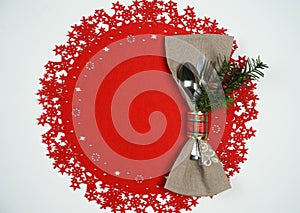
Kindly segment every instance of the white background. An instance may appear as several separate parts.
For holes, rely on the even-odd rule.
[[[232,178],[232,189],[217,196],[213,199],[203,198],[193,212],[242,212],[246,213],[259,212],[269,213],[282,212],[300,213],[299,194],[300,189],[299,178],[300,173],[299,158],[300,141],[298,137],[299,115],[299,87],[300,71],[298,62],[300,58],[299,49],[300,17],[299,9],[300,3],[296,0],[253,0],[249,1],[237,0],[181,0],[178,5],[181,12],[186,5],[194,5],[198,17],[208,16],[217,19],[237,40],[240,47],[238,53],[253,57],[261,55],[263,60],[271,66],[265,77],[259,84],[257,92],[261,99],[258,106],[260,112],[259,117],[253,124],[258,131],[257,136],[248,143],[249,149],[248,160],[242,167],[241,173]],[[51,161],[45,156],[45,147],[41,142],[41,135],[43,128],[36,126],[36,120],[42,109],[38,106],[35,95],[38,87],[38,78],[42,76],[44,66],[49,59],[55,59],[52,50],[56,44],[63,44],[71,25],[78,23],[82,16],[92,14],[95,9],[104,8],[111,9],[111,1],[91,0],[80,1],[76,0],[0,0],[0,90],[1,94],[0,127],[1,138],[0,159],[0,213],[62,213],[67,212],[82,213],[110,212],[102,210],[94,203],[89,203],[83,196],[83,191],[72,191],[68,177],[59,174],[52,169]],[[130,1],[119,1],[128,4]]]

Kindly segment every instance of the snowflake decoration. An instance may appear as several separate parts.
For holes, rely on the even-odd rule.
[[[89,61],[86,65],[86,69],[91,70],[93,70],[95,66],[94,63],[95,62]]]
[[[91,157],[91,159],[95,162],[99,161],[101,157],[99,153],[93,153]]]
[[[81,141],[85,141],[86,139],[86,137],[84,136],[80,136],[79,139]]]
[[[217,134],[218,133],[222,130],[221,129],[219,125],[215,124],[213,126],[212,124],[211,130],[212,128],[212,132]]]
[[[135,179],[138,184],[139,182],[139,184],[143,182],[144,180],[144,179],[143,175],[137,175]]]
[[[106,47],[102,50],[104,50],[104,52],[109,52],[110,48]]]
[[[128,35],[127,38],[128,43],[134,43],[136,39],[134,35]]]
[[[76,87],[75,90],[77,92],[81,92],[82,91],[80,87]]]
[[[75,117],[79,117],[81,112],[82,111],[78,108],[74,108],[72,113],[73,113],[74,118]]]

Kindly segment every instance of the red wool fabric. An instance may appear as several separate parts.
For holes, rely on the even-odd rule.
[[[183,210],[190,210],[199,203],[199,198],[179,195],[163,189],[168,169],[186,140],[186,132],[181,129],[186,123],[182,114],[188,111],[175,84],[170,83],[170,73],[164,57],[163,37],[169,35],[198,33],[226,34],[227,30],[208,17],[198,18],[195,13],[193,7],[189,6],[180,14],[174,1],[167,2],[160,0],[149,1],[145,0],[136,0],[126,7],[118,2],[112,4],[113,15],[109,15],[102,9],[98,10],[92,15],[82,18],[80,23],[72,26],[66,44],[55,46],[54,53],[60,57],[60,61],[49,61],[45,66],[44,76],[39,79],[41,87],[38,92],[39,102],[44,111],[38,119],[38,124],[49,128],[41,137],[47,148],[47,156],[53,160],[53,166],[59,173],[70,176],[70,186],[75,190],[81,188],[85,189],[85,197],[90,201],[95,201],[102,209],[111,208],[112,212],[124,212],[129,209],[138,212],[147,212],[150,208],[156,212],[179,212]],[[223,133],[218,145],[212,145],[223,164],[228,178],[240,171],[240,164],[245,162],[247,152],[246,141],[255,135],[255,130],[246,123],[257,118],[258,111],[255,109],[258,98],[254,91],[257,85],[251,82],[233,93],[235,100],[227,112],[225,129],[221,129],[222,124],[215,123],[210,126],[209,142],[212,143],[217,135]],[[140,133],[146,133],[152,128],[163,128],[161,137],[153,139],[153,143],[138,144],[122,137],[114,123],[125,116],[131,121],[129,127]],[[147,90],[147,82],[140,84],[142,92],[128,101],[128,114],[124,115],[123,103],[127,103],[126,96],[118,89],[128,80],[132,82],[139,81],[139,74],[143,80],[150,74],[156,76],[147,78],[158,90]],[[231,60],[242,65],[247,61],[245,56],[235,59],[231,56]],[[153,116],[155,122],[151,122],[153,112],[163,113],[165,121],[158,116]],[[127,162],[128,158],[135,161],[137,166],[131,169]],[[150,177],[154,165],[159,175]],[[118,57],[125,50],[124,60],[118,62]],[[232,48],[232,55],[237,48],[236,41]],[[218,111],[210,115],[218,119]],[[138,167],[143,174],[135,173]],[[114,150],[111,154],[102,150]],[[112,109],[116,111],[115,117],[112,116]],[[159,157],[163,160],[152,162]],[[145,162],[143,167],[138,163]],[[151,69],[151,73],[144,72]],[[150,126],[154,123],[159,126]],[[135,141],[139,137],[131,139]]]

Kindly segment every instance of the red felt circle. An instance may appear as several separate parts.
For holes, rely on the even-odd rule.
[[[178,13],[175,2],[137,0],[127,7],[117,2],[113,4],[114,15],[109,15],[103,10],[96,10],[92,16],[84,17],[80,24],[72,26],[72,30],[68,34],[69,39],[66,44],[55,46],[55,54],[60,56],[61,60],[57,62],[50,61],[45,65],[46,73],[40,80],[41,88],[38,92],[39,100],[44,110],[38,121],[40,125],[49,125],[49,129],[43,135],[43,143],[47,144],[48,156],[54,160],[53,166],[63,174],[71,176],[71,187],[75,189],[79,188],[83,185],[87,185],[85,196],[88,200],[97,202],[102,208],[111,207],[113,211],[119,211],[134,210],[138,212],[145,212],[147,207],[153,208],[155,212],[179,212],[183,209],[189,210],[198,203],[196,198],[182,196],[166,191],[163,187],[165,181],[164,174],[153,178],[137,174],[129,179],[124,176],[125,170],[116,170],[122,157],[142,162],[167,155],[168,161],[162,160],[155,166],[145,163],[144,167],[146,171],[154,170],[167,162],[171,162],[171,153],[175,153],[185,141],[184,122],[181,111],[185,111],[174,97],[180,93],[175,89],[170,92],[164,92],[155,90],[143,91],[132,98],[129,105],[128,116],[132,129],[142,134],[147,133],[154,127],[151,119],[161,119],[162,124],[160,128],[164,126],[161,114],[165,114],[166,129],[161,136],[150,141],[141,142],[126,140],[116,133],[115,118],[111,117],[115,113],[109,113],[111,104],[112,109],[118,109],[118,104],[112,104],[120,98],[111,98],[119,92],[117,84],[129,80],[133,76],[142,74],[149,70],[155,75],[160,74],[163,78],[157,77],[158,82],[167,80],[168,68],[164,60],[163,43],[155,46],[155,39],[168,35],[199,33],[205,33],[226,34],[226,29],[219,27],[216,21],[206,17],[197,19],[192,7],[187,7],[182,15]],[[246,86],[241,88],[232,94],[235,99],[234,105],[227,110],[226,119],[226,125],[222,132],[220,143],[215,141],[221,134],[219,130],[222,124],[217,121],[224,113],[215,111],[211,116],[215,121],[210,126],[210,142],[222,161],[226,174],[230,176],[240,171],[239,164],[244,162],[247,151],[244,141],[254,136],[255,131],[244,123],[256,118],[258,113],[255,109],[257,97],[254,93],[255,85],[251,82]],[[116,56],[110,55],[108,64],[106,58],[112,51],[115,43],[122,40],[126,45],[145,44],[131,52],[140,57],[133,57],[122,60]],[[244,56],[232,61],[241,65],[246,62]],[[152,53],[147,56],[137,54],[145,50]],[[130,48],[120,50],[119,54],[127,50],[130,56]],[[110,62],[120,61],[113,66],[109,67]],[[107,62],[99,69],[102,59]],[[109,162],[110,158],[116,158],[115,163]],[[131,67],[119,75],[125,67]],[[238,47],[234,41],[233,51]],[[105,149],[114,151],[112,152],[101,152]],[[176,135],[180,142],[174,142]],[[145,41],[140,36],[148,36]],[[104,136],[105,140],[100,140],[99,136]],[[107,169],[106,165],[110,165],[111,170]],[[156,111],[164,112],[157,115]],[[98,72],[93,72],[96,67]]]
[[[144,70],[158,70],[153,72],[169,72],[166,66],[164,58],[153,56],[146,56],[142,57],[139,57],[128,60],[118,65],[107,75],[99,89],[97,95],[95,112],[98,127],[106,143],[115,151],[119,154],[128,158],[136,160],[145,160],[157,157],[168,151],[175,143],[179,135],[181,127],[181,118],[178,106],[174,100],[166,94],[155,90],[144,92],[136,97],[130,108],[129,115],[131,124],[136,124],[132,126],[135,130],[147,132],[150,128],[148,119],[153,111],[158,111],[164,114],[167,124],[166,128],[160,138],[147,145],[139,144],[135,144],[130,141],[124,139],[117,131],[114,126],[111,116],[111,106],[113,97],[120,84],[128,78],[133,75]]]
[[[73,125],[66,124],[67,131],[74,131],[74,133],[67,136],[74,145],[74,149],[77,149],[79,153],[86,153],[80,155],[81,161],[85,163],[85,167],[97,172],[98,175],[105,178],[108,183],[115,184],[125,187],[131,191],[142,193],[150,191],[155,192],[163,191],[164,177],[171,167],[181,147],[185,140],[186,135],[182,128],[185,124],[183,118],[187,109],[185,102],[181,97],[176,85],[172,79],[168,66],[164,57],[163,37],[159,34],[151,34],[148,33],[152,26],[133,25],[120,27],[118,31],[114,31],[109,34],[103,35],[101,43],[96,42],[90,46],[90,50],[83,53],[79,61],[74,62],[76,69],[73,70],[76,77],[69,75],[66,83],[68,86],[68,91],[65,95],[73,99],[72,105],[68,102],[64,102],[64,120],[73,120]],[[141,39],[146,38],[152,43],[145,42],[141,54],[144,54],[145,49],[153,55],[140,56],[127,59],[119,62],[104,74],[105,65],[100,69],[98,69],[99,75],[103,75],[102,83],[97,90],[97,95],[95,99],[94,115],[98,129],[104,140],[100,142],[106,144],[116,153],[126,158],[134,160],[148,160],[155,159],[164,155],[168,156],[157,160],[153,164],[142,163],[142,169],[151,171],[150,175],[142,176],[143,181],[138,181],[136,177],[140,177],[140,172],[136,171],[135,176],[127,175],[122,178],[115,175],[115,172],[123,169],[114,167],[121,164],[120,159],[112,160],[113,165],[110,163],[111,168],[101,166],[99,162],[93,162],[92,157],[94,153],[90,153],[84,149],[90,149],[82,147],[88,143],[80,141],[80,135],[77,130],[78,126],[86,132],[90,125],[91,120],[87,121],[80,121],[80,125],[77,125],[77,119],[72,113],[77,106],[74,102],[80,100],[81,106],[78,105],[84,116],[83,107],[93,108],[93,99],[84,100],[92,94],[85,91],[94,84],[91,80],[91,67],[97,68],[97,63],[94,59],[96,58],[103,62],[104,58],[99,59],[98,55],[104,52],[104,48],[116,43],[122,43],[122,48],[115,51],[118,53],[127,49],[127,45],[132,45],[126,41],[129,34]],[[146,145],[139,145],[125,140],[118,133],[114,127],[111,116],[111,102],[116,91],[123,82],[130,77],[136,74],[145,72],[150,70],[152,72],[160,72],[165,73],[170,76],[169,82],[165,80],[155,79],[159,84],[166,84],[172,94],[167,94],[157,91],[148,91],[141,94],[135,98],[131,104],[129,115],[130,121],[135,129],[145,131],[148,122],[141,122],[141,118],[145,121],[153,111],[158,111],[164,114],[167,123],[166,128],[162,135],[153,143]],[[182,30],[177,30],[170,26],[159,24],[155,28],[161,28],[163,31],[178,32]],[[99,159],[102,163],[106,163],[113,155],[106,155],[106,160]],[[132,32],[126,34],[121,38],[120,32]],[[75,88],[80,86],[81,92],[77,93]],[[118,61],[118,54],[111,57]],[[157,44],[153,43],[156,39],[159,40]],[[176,96],[177,101],[173,100],[174,96]],[[145,107],[143,111],[140,110],[141,107]],[[158,38],[151,39],[154,35]],[[93,110],[88,110],[91,115]],[[180,116],[179,107],[182,111]],[[176,140],[181,142],[175,144]],[[111,37],[116,38],[111,41]],[[85,122],[88,126],[83,126]],[[89,64],[93,61],[94,65]],[[148,104],[144,101],[148,100]],[[99,153],[102,157],[103,153]],[[139,114],[143,112],[142,116]],[[124,170],[123,173],[128,172]]]

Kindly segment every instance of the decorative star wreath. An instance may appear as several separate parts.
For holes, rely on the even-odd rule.
[[[42,141],[47,147],[47,156],[53,160],[53,167],[62,174],[67,174],[70,178],[71,182],[70,186],[75,190],[81,188],[85,189],[85,197],[90,201],[95,201],[102,209],[111,208],[112,212],[124,212],[131,209],[137,212],[147,212],[150,208],[155,212],[176,212],[192,210],[192,206],[197,206],[199,198],[179,195],[163,189],[164,175],[147,180],[143,175],[136,175],[133,181],[122,178],[122,172],[116,169],[113,175],[105,172],[94,164],[99,163],[109,163],[104,161],[101,153],[91,151],[89,156],[84,152],[82,146],[90,139],[84,134],[76,135],[76,126],[82,125],[78,119],[83,115],[84,109],[80,107],[75,107],[74,99],[78,102],[84,102],[86,97],[84,92],[89,86],[89,82],[83,86],[78,86],[78,81],[85,78],[87,82],[91,80],[89,75],[98,65],[91,60],[96,54],[100,53],[99,60],[107,61],[106,54],[113,54],[113,43],[120,40],[125,39],[123,45],[128,45],[138,42],[155,42],[165,35],[198,34],[226,34],[228,30],[219,26],[217,21],[207,17],[198,18],[195,13],[193,7],[187,6],[182,15],[178,13],[176,2],[172,1],[155,0],[151,1],[143,0],[134,0],[128,7],[117,2],[112,4],[113,15],[108,15],[103,9],[97,10],[93,15],[81,18],[81,23],[73,25],[68,33],[68,40],[65,44],[56,46],[54,50],[56,56],[60,56],[60,61],[49,61],[45,66],[45,72],[43,77],[39,79],[41,87],[38,92],[39,103],[43,108],[43,112],[38,119],[38,124],[49,128],[42,136]],[[228,177],[232,176],[240,171],[240,164],[245,162],[247,152],[246,141],[255,135],[255,130],[247,125],[247,122],[256,119],[258,112],[255,108],[258,98],[254,91],[257,85],[251,81],[231,91],[234,100],[227,110],[226,127],[220,143],[216,151]],[[159,57],[142,58],[144,62],[148,60],[149,67],[144,68],[152,69],[150,61],[156,61],[154,68],[168,72]],[[243,67],[247,62],[246,56],[239,56],[235,60],[232,55],[230,63]],[[110,108],[102,108],[104,115],[99,115],[102,119]],[[232,50],[233,54],[238,47],[235,41]],[[213,125],[213,131],[219,132],[218,125]],[[128,64],[138,64],[140,62],[128,60]],[[128,78],[136,73],[133,71],[123,78]],[[114,94],[114,90],[106,93],[108,97]],[[97,96],[96,103],[101,102],[101,97]],[[109,104],[109,99],[105,99],[103,105]],[[168,122],[171,127],[177,129],[176,125]],[[150,35],[142,38],[137,35]],[[113,72],[110,77],[114,79]]]

